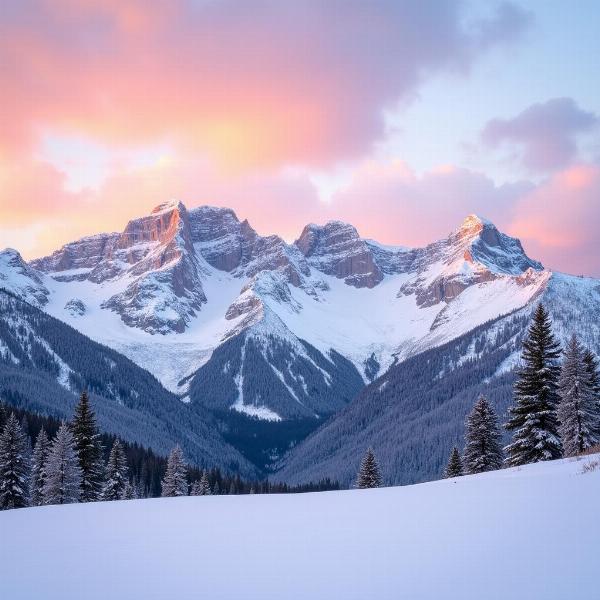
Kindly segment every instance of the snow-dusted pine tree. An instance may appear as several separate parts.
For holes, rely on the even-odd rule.
[[[496,413],[486,398],[482,395],[477,400],[472,411],[467,419],[466,428],[466,445],[463,457],[463,464],[466,473],[472,474],[501,469],[503,459],[500,441],[501,437]]]
[[[509,410],[510,418],[505,427],[513,432],[513,442],[506,447],[508,465],[517,466],[561,457],[562,451],[558,430],[558,421],[556,412],[558,403],[557,384],[560,371],[557,361],[560,355],[560,347],[552,333],[550,317],[541,302],[535,312],[523,346],[522,358],[523,366],[518,372],[514,390],[514,404]]]
[[[600,406],[597,401],[593,390],[589,371],[584,360],[585,351],[574,334],[565,350],[558,390],[560,399],[558,407],[559,431],[561,437],[564,455],[568,457],[576,455],[599,442],[597,435],[600,421]]]
[[[29,505],[29,476],[30,460],[28,439],[15,416],[11,414],[6,421],[0,439],[0,509],[22,508]]]
[[[124,489],[120,499],[123,500],[130,500],[138,498],[136,488],[130,483],[132,482],[127,481]]]
[[[70,429],[66,423],[62,423],[51,445],[46,465],[46,480],[44,486],[44,504],[65,504],[79,502],[81,497],[81,487],[82,475],[78,457],[75,449],[73,436]]]
[[[589,378],[590,386],[598,401],[600,401],[600,378],[599,361],[595,354],[590,349],[585,349],[583,359]]]
[[[198,496],[211,495],[211,490],[209,481],[207,471],[203,471],[201,478],[195,481],[192,487],[191,491],[191,495]]]
[[[168,459],[166,473],[162,483],[162,497],[186,496],[188,492],[187,473],[187,467],[185,464],[181,448],[177,445],[171,452]]]
[[[100,440],[100,435],[97,428],[95,415],[91,407],[87,392],[83,391],[78,404],[75,409],[71,427],[82,475],[82,487],[81,502],[97,501],[102,493],[102,485],[104,477],[104,467],[102,458],[103,450]]]
[[[205,470],[200,481],[201,493],[201,495],[211,495],[211,489],[208,477],[207,471]]]
[[[115,438],[109,457],[108,463],[106,469],[106,482],[102,494],[102,499],[109,501],[122,499],[129,481],[128,474],[128,467],[126,455],[119,440]]]
[[[600,367],[598,359],[594,353],[590,350],[586,348],[583,358],[589,377],[590,386],[600,411]],[[600,423],[599,421],[597,434],[600,438]]]
[[[44,504],[44,485],[46,478],[46,463],[50,448],[50,441],[43,427],[37,436],[33,452],[30,485],[31,506],[39,506]]]
[[[213,495],[220,495],[221,492],[218,480],[216,480],[214,485],[213,488]]]
[[[357,476],[356,487],[360,489],[373,488],[381,487],[382,483],[382,479],[378,464],[374,454],[373,449],[369,447],[365,455],[362,460],[360,468]]]
[[[451,452],[449,460],[444,473],[444,478],[451,478],[458,477],[463,475],[463,466],[461,457],[458,449],[455,445]]]

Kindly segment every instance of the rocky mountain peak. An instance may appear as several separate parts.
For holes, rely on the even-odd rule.
[[[172,199],[156,206],[151,212],[151,214],[159,214],[164,212],[179,211],[187,211],[185,206],[180,200]]]
[[[486,228],[491,229],[496,229],[494,224],[490,221],[476,214],[469,214],[463,221],[457,231],[460,236],[467,237],[471,237],[477,235]]]
[[[520,275],[528,269],[543,270],[543,265],[527,256],[519,240],[500,232],[492,222],[479,216],[471,214],[467,217],[456,231],[449,237],[449,242],[462,256],[467,263],[478,264],[493,273],[511,275]]]
[[[153,242],[158,242],[166,246],[172,243],[171,252],[162,255],[162,259],[168,262],[174,257],[174,245],[192,252],[192,239],[187,210],[181,202],[171,201],[157,206],[152,211],[150,215],[129,221],[125,229],[117,241],[115,247],[119,249],[125,249]],[[137,262],[137,256],[133,256],[128,262]]]
[[[338,221],[330,221],[324,225],[309,224],[303,230],[295,245],[305,257],[310,266],[324,273],[344,279],[345,283],[357,287],[373,287],[383,279],[383,273],[375,261],[370,247],[365,241],[361,239],[357,231],[352,225]]]
[[[17,250],[11,248],[7,248],[0,252],[0,289],[4,289],[35,306],[42,307],[48,302],[49,291],[45,286],[42,280],[42,276],[38,272],[25,262],[20,254]]]
[[[493,223],[477,215],[472,214],[468,216],[457,229],[446,238],[415,252],[415,277],[403,285],[400,293],[407,294],[414,293],[420,306],[430,306],[443,302],[451,302],[470,286],[492,281],[502,277],[518,279],[521,275],[529,270],[536,272],[543,271],[543,265],[527,256],[519,240],[500,232]]]

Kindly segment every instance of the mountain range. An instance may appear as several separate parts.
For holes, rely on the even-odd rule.
[[[99,385],[97,402],[128,409],[143,378],[154,383],[144,384],[147,403],[134,409],[159,420],[171,414],[169,440],[153,434],[151,442],[161,450],[177,436],[203,435],[204,447],[188,444],[197,463],[213,461],[222,454],[221,465],[249,473],[254,469],[276,471],[273,476],[296,482],[328,476],[348,484],[366,445],[374,445],[390,483],[428,479],[438,473],[451,445],[457,442],[474,394],[485,390],[502,414],[508,405],[513,374],[531,309],[541,300],[549,307],[559,339],[565,339],[575,328],[589,348],[600,351],[600,280],[555,273],[527,256],[519,241],[499,231],[491,222],[471,214],[446,237],[421,248],[388,246],[361,237],[354,226],[337,221],[305,227],[295,242],[289,243],[277,235],[261,236],[230,209],[205,206],[188,210],[181,202],[173,201],[157,206],[149,215],[130,221],[122,232],[95,235],[68,244],[47,256],[26,263],[15,249],[0,251],[0,285],[5,291],[0,307],[0,373],[27,366],[30,379],[41,371],[63,394],[71,395],[100,375],[89,364],[84,373],[57,350],[58,340],[77,335],[77,343],[90,358],[111,351],[129,366],[127,384],[119,393]],[[17,390],[26,404],[30,386],[10,384],[6,375],[0,381],[0,392],[6,395]],[[51,318],[53,341],[30,323]],[[41,347],[50,358],[37,364],[33,356]],[[132,423],[129,437],[141,438]]]

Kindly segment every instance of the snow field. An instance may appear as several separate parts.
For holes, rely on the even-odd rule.
[[[294,495],[189,497],[34,508],[0,512],[0,597],[12,600],[182,599],[301,599],[520,600],[560,600],[595,597],[600,588],[598,564],[600,469],[582,475],[584,465],[599,457],[593,456],[578,460],[569,459],[456,479],[403,487]]]

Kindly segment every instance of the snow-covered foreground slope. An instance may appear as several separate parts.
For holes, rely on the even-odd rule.
[[[596,597],[599,589],[597,545],[600,538],[598,499],[600,495],[600,470],[582,474],[583,465],[599,456],[577,460],[565,460],[433,483],[387,489],[279,496],[222,496],[148,500],[25,509],[0,513],[0,597],[14,600],[40,598],[48,600],[145,599],[231,598],[342,599],[499,600],[558,600]]]

